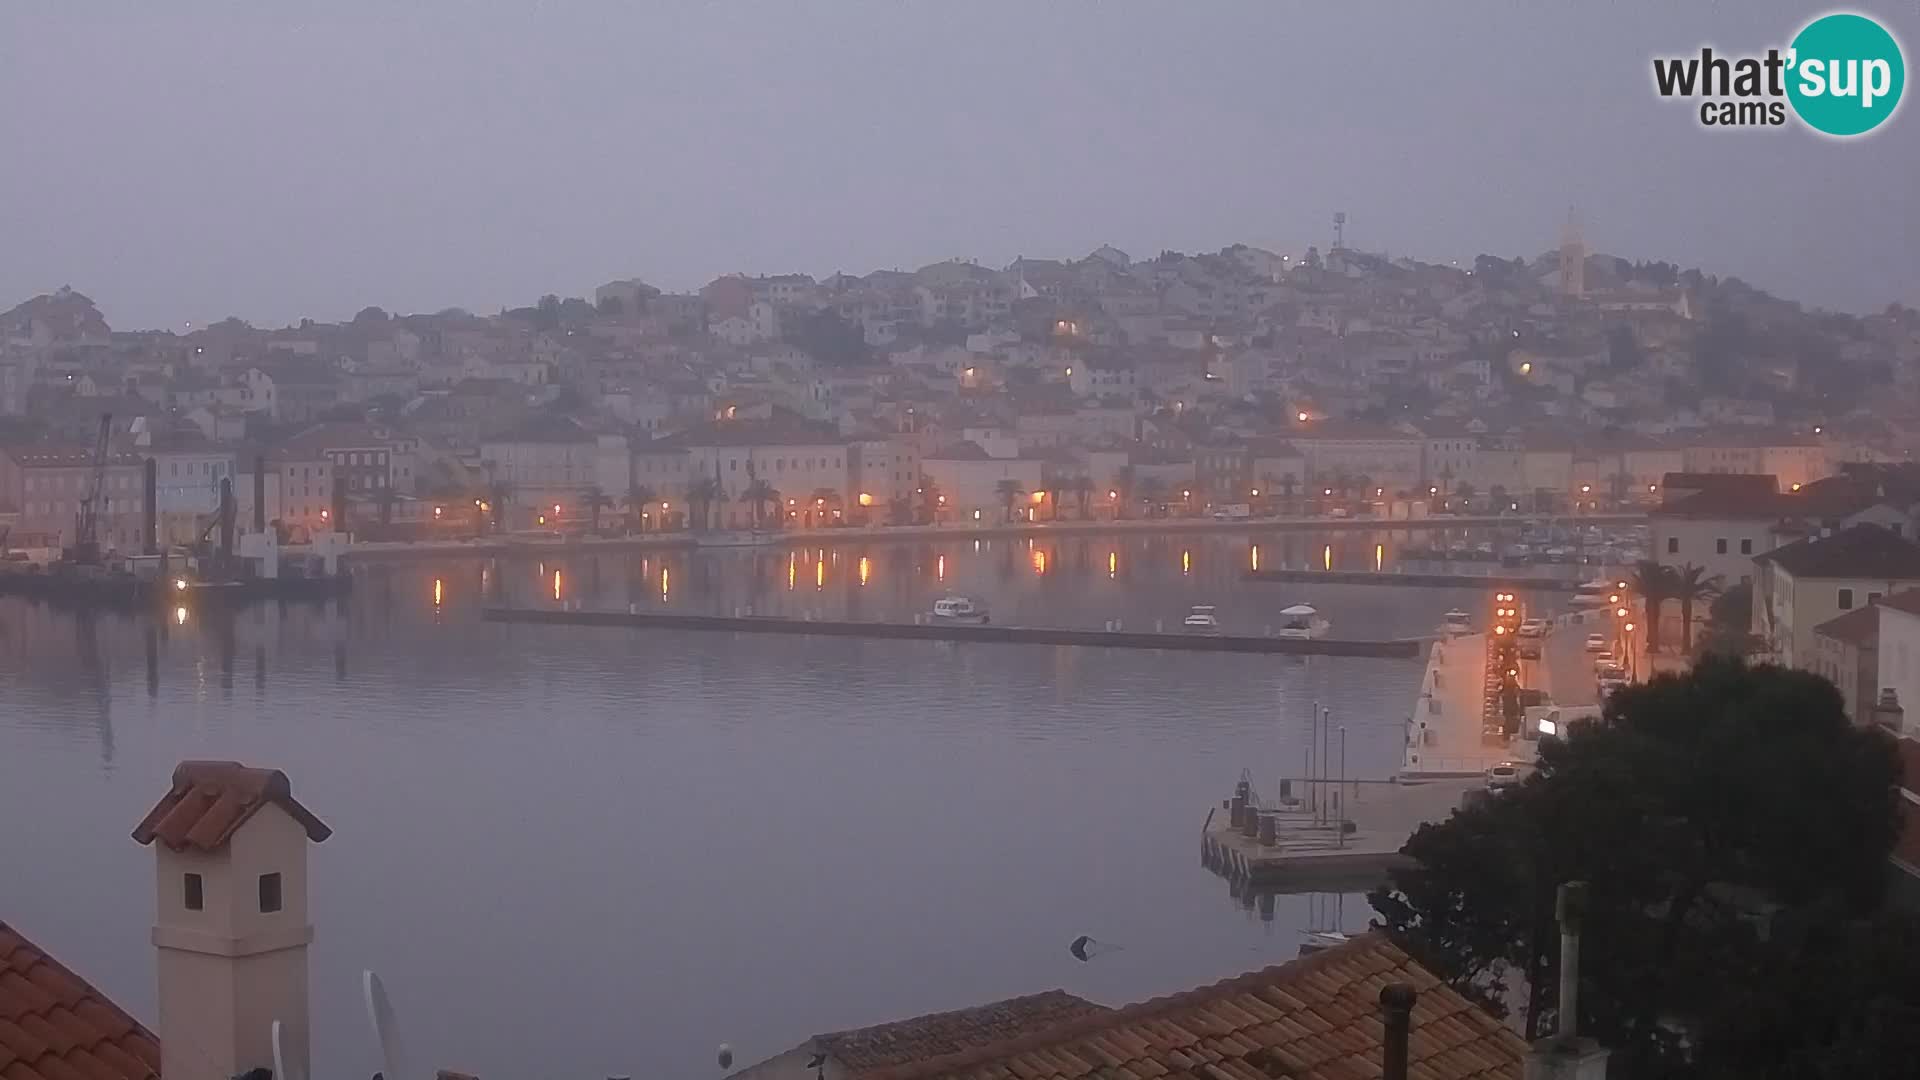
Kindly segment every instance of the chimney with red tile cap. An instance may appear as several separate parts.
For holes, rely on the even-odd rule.
[[[187,761],[174,770],[171,788],[133,832],[134,839],[155,849],[157,913],[151,937],[157,952],[159,1035],[163,1075],[169,1080],[224,1080],[274,1066],[272,1024],[280,1022],[285,1069],[296,1077],[308,1075],[308,946],[314,934],[308,915],[307,847],[330,836],[330,829],[293,797],[286,774],[229,761]]]

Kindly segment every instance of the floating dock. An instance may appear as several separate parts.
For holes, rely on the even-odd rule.
[[[1348,782],[1333,811],[1292,801],[1267,808],[1239,793],[1210,812],[1201,834],[1202,865],[1244,890],[1281,893],[1365,890],[1385,881],[1391,871],[1414,864],[1401,850],[1421,824],[1444,819],[1483,783],[1477,779],[1392,782]],[[1338,782],[1326,781],[1320,799],[1332,801]]]
[[[1572,592],[1581,584],[1579,580],[1527,575],[1494,575],[1289,569],[1247,571],[1246,579],[1254,582],[1400,586],[1448,588],[1471,587]]]
[[[1032,644],[1176,651],[1299,655],[1324,655],[1388,659],[1417,659],[1428,642],[1421,639],[1356,640],[1264,637],[967,624],[908,624],[859,621],[802,620],[761,616],[713,616],[667,613],[490,608],[483,611],[483,619],[494,622],[747,633],[852,637],[876,639],[925,640],[1007,644]]]

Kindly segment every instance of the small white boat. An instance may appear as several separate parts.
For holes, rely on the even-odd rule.
[[[1284,609],[1280,613],[1284,621],[1276,633],[1278,637],[1312,639],[1324,637],[1330,628],[1328,620],[1322,618],[1313,606],[1305,604],[1297,604]]]
[[[1300,956],[1305,957],[1348,943],[1351,939],[1348,935],[1337,931],[1305,931],[1300,947]]]
[[[1441,628],[1442,632],[1449,636],[1461,636],[1472,632],[1471,616],[1468,612],[1456,608],[1444,613]]]
[[[1210,605],[1195,605],[1183,620],[1183,626],[1190,631],[1207,632],[1214,632],[1218,630],[1218,620],[1215,613],[1215,607]]]
[[[990,620],[985,607],[966,597],[957,595],[950,595],[933,602],[932,616],[939,621],[984,623]]]
[[[1578,585],[1570,602],[1572,606],[1585,608],[1605,606],[1608,602],[1608,595],[1614,595],[1614,583],[1604,580],[1595,580]]]

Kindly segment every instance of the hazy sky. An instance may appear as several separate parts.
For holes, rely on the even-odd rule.
[[[1579,206],[1592,249],[1704,266],[1809,302],[1858,310],[1920,297],[1920,115],[1912,101],[1876,136],[1841,144],[1796,129],[1704,130],[1691,106],[1654,97],[1651,56],[1782,44],[1821,5],[1769,2],[1612,4],[1191,2],[746,3],[578,2],[75,3],[7,0],[0,24],[0,307],[67,283],[93,296],[116,327],[173,326],[236,314],[262,325],[345,317],[368,303],[403,312],[459,305],[483,312],[632,275],[678,290],[725,272],[863,272],[960,256],[999,266],[1018,254],[1078,256],[1107,241],[1138,255],[1246,241],[1291,251],[1330,241],[1332,211],[1345,209],[1354,246],[1437,259],[1538,253],[1553,245],[1569,204]],[[1895,29],[1915,64],[1920,14],[1908,0],[1864,9]]]

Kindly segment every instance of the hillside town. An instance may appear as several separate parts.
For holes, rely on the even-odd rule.
[[[1481,256],[1469,266],[1428,264],[1335,247],[1289,255],[1247,246],[1139,260],[1108,246],[1075,260],[1020,257],[998,271],[963,259],[864,275],[724,275],[691,294],[666,294],[636,279],[483,317],[460,310],[398,316],[370,306],[348,322],[259,329],[237,318],[175,330],[115,331],[87,296],[66,287],[0,315],[0,523],[13,550],[54,549],[68,542],[102,416],[111,417],[100,537],[125,550],[139,537],[138,469],[156,460],[161,538],[184,543],[202,529],[227,478],[244,505],[260,489],[267,519],[293,542],[342,512],[359,539],[453,537],[488,530],[786,529],[1246,514],[1558,513],[1657,505],[1666,473],[1765,473],[1790,492],[1853,462],[1904,462],[1920,439],[1920,313],[1897,306],[1867,318],[1805,310],[1733,280],[1590,253],[1572,225],[1557,250],[1530,261]]]

